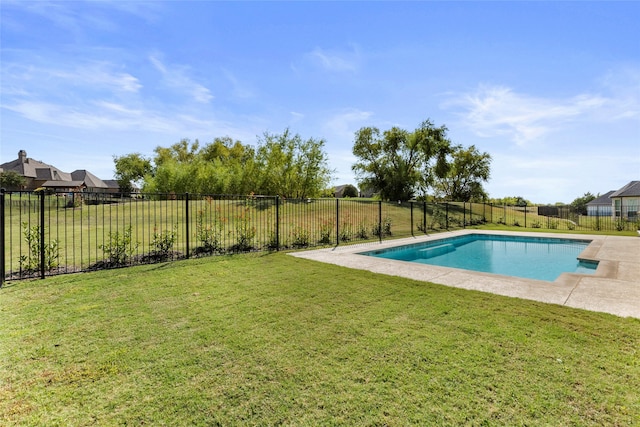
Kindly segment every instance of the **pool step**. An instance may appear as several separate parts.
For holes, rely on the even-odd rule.
[[[429,258],[441,255],[452,252],[456,250],[455,246],[452,244],[446,243],[448,244],[443,244],[418,250],[419,258]]]

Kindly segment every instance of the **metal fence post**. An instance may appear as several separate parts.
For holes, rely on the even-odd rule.
[[[190,244],[189,235],[190,237],[190,225],[189,204],[189,194],[187,191],[185,194],[185,208],[186,236],[186,258],[188,259],[190,256],[189,248]]]
[[[379,225],[378,223],[379,238],[379,242],[382,243],[382,236],[383,232],[382,223],[382,202],[380,199],[378,202]]]
[[[279,251],[280,242],[279,235],[279,222],[280,224],[279,215],[279,201],[280,199],[278,195],[276,195],[275,198],[276,216],[275,225],[276,231],[275,229],[276,245],[276,250]]]
[[[427,206],[426,201],[423,201],[423,231],[426,235],[427,234],[426,221],[426,208]]]
[[[43,189],[40,193],[40,255],[40,271],[41,279],[45,279],[45,216],[44,212],[45,208],[45,192]]]
[[[527,228],[527,212],[528,208],[526,203],[525,202],[524,209],[524,228]]]
[[[340,199],[336,198],[336,246],[340,245],[339,244],[339,200]]]
[[[0,289],[3,285],[5,280],[5,190],[3,187],[0,191]]]

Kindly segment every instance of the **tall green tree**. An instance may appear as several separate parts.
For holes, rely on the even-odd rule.
[[[114,156],[115,172],[115,176],[118,182],[121,192],[126,193],[131,193],[134,184],[140,185],[145,178],[150,174],[151,174],[153,169],[151,161],[143,156],[139,153],[133,153],[122,156]]]
[[[261,194],[277,194],[289,198],[299,198],[318,197],[331,180],[332,171],[328,165],[328,157],[324,150],[325,140],[310,138],[305,140],[298,134],[292,134],[288,128],[281,134],[275,134],[265,133],[258,143],[255,160],[255,173],[257,177],[255,192]]]
[[[437,178],[434,186],[437,197],[446,200],[468,202],[472,201],[477,202],[487,199],[487,194],[483,187],[483,182],[487,182],[490,176],[490,172],[491,156],[486,152],[482,153],[473,145],[466,149],[459,146],[455,147],[452,153],[447,172],[443,177]]]
[[[587,215],[587,204],[598,197],[587,191],[583,196],[577,198],[571,202],[570,206],[578,213],[583,215]]]
[[[437,127],[429,120],[425,120],[418,128],[411,132],[395,127],[381,133],[377,127],[365,127],[356,132],[354,145],[352,151],[358,160],[352,167],[361,188],[371,188],[376,190],[384,200],[407,200],[417,195],[426,196],[426,192],[436,178],[444,176],[448,172],[447,156],[451,151],[451,143],[446,136],[447,129],[445,126]]]

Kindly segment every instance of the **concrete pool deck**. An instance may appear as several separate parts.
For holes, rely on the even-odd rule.
[[[344,246],[290,253],[293,256],[383,274],[397,276],[454,287],[480,291],[611,314],[619,316],[640,318],[640,238],[621,236],[490,231],[480,230],[461,230],[431,235]],[[599,261],[595,275],[565,273],[553,282],[549,282],[487,273],[372,257],[357,254],[364,251],[418,243],[458,236],[468,234],[490,234],[591,240],[589,246],[580,254],[580,258]]]

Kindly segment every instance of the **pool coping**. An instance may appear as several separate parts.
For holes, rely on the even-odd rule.
[[[289,253],[293,256],[377,273],[404,277],[448,286],[497,294],[613,314],[618,316],[640,318],[640,238],[623,236],[521,232],[467,229],[428,235],[349,245]],[[581,260],[598,261],[598,268],[594,274],[564,273],[553,282],[549,282],[438,266],[379,258],[358,254],[365,251],[431,241],[469,234],[486,234],[514,236],[590,240],[591,242],[579,256]]]

